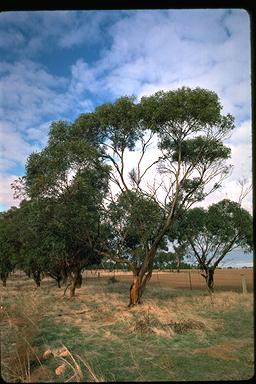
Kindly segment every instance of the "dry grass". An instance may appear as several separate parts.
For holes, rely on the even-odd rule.
[[[64,382],[79,382],[83,381],[85,371],[87,379],[92,382],[100,382],[104,381],[102,377],[96,375],[89,363],[80,356],[72,353],[64,346],[60,349],[54,349],[46,351],[43,355],[40,353],[38,347],[33,347],[33,339],[39,333],[38,323],[44,316],[58,316],[61,310],[65,309],[70,312],[68,301],[59,297],[59,291],[53,289],[54,295],[57,300],[50,312],[47,304],[46,293],[42,289],[34,290],[30,290],[26,289],[22,292],[18,292],[12,285],[11,289],[1,291],[1,305],[0,309],[1,331],[1,358],[2,376],[8,382],[23,382],[28,383],[52,381],[54,376],[52,369],[45,365],[45,361],[51,357],[56,361],[57,367],[55,370],[55,376],[62,376],[66,371],[68,367],[72,374]],[[15,300],[18,295],[19,300]]]
[[[230,291],[218,292],[211,295],[204,292],[200,294],[182,295],[182,291],[176,292],[166,288],[158,289],[158,296],[153,294],[155,289],[154,284],[148,287],[146,297],[142,305],[127,309],[128,299],[129,283],[121,282],[110,285],[105,279],[89,278],[76,293],[76,297],[70,299],[63,295],[63,289],[58,289],[52,280],[44,279],[40,289],[34,289],[34,283],[25,277],[12,276],[6,289],[0,287],[2,344],[1,357],[2,373],[6,381],[17,382],[40,382],[60,380],[64,382],[77,382],[87,380],[94,382],[104,382],[104,375],[95,372],[94,365],[89,359],[95,356],[103,357],[96,350],[91,352],[86,358],[64,345],[60,348],[55,348],[50,345],[45,345],[43,352],[37,348],[33,347],[33,340],[39,331],[38,324],[43,319],[49,320],[55,324],[76,325],[81,331],[92,339],[99,338],[113,344],[122,342],[121,337],[116,329],[123,329],[133,337],[137,335],[146,334],[171,340],[175,335],[193,332],[199,341],[206,341],[206,332],[220,332],[223,325],[220,318],[208,317],[205,313],[220,313],[238,308],[250,311],[253,305],[253,297],[251,293],[245,294]],[[194,354],[206,354],[213,357],[219,356],[224,359],[233,361],[237,358],[231,351],[243,348],[242,343],[235,340],[230,340],[208,347],[195,349]],[[138,378],[141,374],[135,358],[135,362],[130,371],[138,371]]]
[[[205,281],[198,269],[190,269],[188,270],[182,270],[178,273],[175,271],[171,272],[167,271],[154,271],[149,284],[156,287],[166,288],[165,287],[178,289],[183,288],[190,289],[190,284],[189,273],[191,279],[192,289],[205,289]],[[248,291],[253,292],[253,268],[237,269],[233,268],[231,269],[216,269],[214,276],[216,290],[221,291],[221,290],[232,289],[242,292],[242,275],[245,277]],[[122,282],[132,282],[132,272],[125,272],[121,270],[111,272],[107,271],[100,271],[100,277],[99,281],[106,281],[113,277]],[[89,280],[97,278],[94,272],[87,271],[82,275]]]
[[[69,367],[72,373],[64,382],[81,382],[85,377],[83,367],[87,373],[87,381],[94,382],[104,382],[104,379],[96,374],[89,363],[78,355],[70,352],[70,350],[63,344],[62,348],[54,349],[49,349],[43,354],[44,359],[48,359],[52,357],[58,361],[58,365],[54,372],[58,376],[63,376]]]
[[[1,309],[1,361],[3,376],[12,381],[18,381],[25,382],[30,380],[31,368],[31,363],[37,361],[40,365],[40,361],[36,349],[32,347],[32,340],[38,331],[37,323],[39,314],[38,310],[38,298],[34,292],[26,295],[26,298],[21,296],[19,301],[14,302],[10,301],[2,304]]]
[[[238,361],[238,357],[234,355],[234,351],[235,352],[240,349],[243,348],[246,343],[242,341],[233,339],[235,340],[231,340],[224,342],[220,343],[216,345],[204,348],[199,348],[195,349],[193,353],[198,354],[205,354],[209,355],[213,357],[220,358],[227,361],[232,360]]]

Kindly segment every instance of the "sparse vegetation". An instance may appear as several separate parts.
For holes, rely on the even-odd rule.
[[[196,291],[159,287],[153,281],[145,292],[145,303],[127,310],[126,293],[130,282],[120,280],[113,284],[109,284],[109,277],[99,279],[95,277],[89,278],[74,298],[65,297],[51,279],[44,279],[40,288],[35,289],[31,280],[24,276],[20,278],[22,285],[17,284],[17,275],[10,275],[8,287],[1,290],[2,375],[6,381],[17,382],[78,382],[123,381],[238,380],[250,378],[253,374],[253,298],[251,292],[244,295],[238,292],[228,291],[217,292],[210,295],[206,289]],[[90,299],[93,293],[94,301]]]

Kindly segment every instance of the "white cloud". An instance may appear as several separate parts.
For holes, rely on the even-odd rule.
[[[101,58],[91,68],[80,60],[80,76],[77,80],[76,87],[81,87],[85,79],[90,79],[89,84],[93,91],[109,91],[111,95],[134,94],[140,96],[161,89],[173,89],[185,85],[193,87],[199,86],[211,89],[218,93],[224,106],[224,112],[233,113],[239,121],[250,117],[250,47],[249,22],[248,15],[242,10],[228,12],[221,10],[165,11],[135,11],[113,24],[109,30],[112,39],[112,43],[109,48],[102,51]],[[236,30],[236,23],[240,25]]]
[[[13,192],[11,188],[11,184],[14,180],[18,178],[18,176],[1,173],[0,174],[0,187],[1,185],[0,192],[0,205],[4,207],[4,209],[7,209],[12,206],[18,206],[20,201],[18,200],[20,199],[14,199],[13,194]]]
[[[234,144],[236,144],[238,145],[242,143],[251,143],[252,139],[252,124],[251,120],[245,120],[247,121],[243,121],[241,125],[235,128],[232,133],[231,137],[229,141]]]
[[[51,120],[66,119],[71,112],[75,115],[91,108],[91,102],[81,98],[80,91],[71,86],[67,79],[55,76],[51,74],[41,65],[28,60],[24,60],[13,64],[3,62],[1,66],[2,76],[0,80],[1,98],[0,114],[4,119],[1,123],[1,138],[2,146],[1,155],[4,160],[3,165],[11,165],[10,161],[18,162],[23,165],[28,155],[32,150],[39,149],[46,144],[48,130]],[[30,143],[31,140],[37,142],[36,146]]]
[[[7,130],[5,128],[6,124],[0,124],[1,128],[0,137],[1,135],[1,161],[2,171],[6,171],[6,170],[11,168],[16,165],[24,166],[27,158],[31,152],[39,149],[38,146],[32,145],[23,139],[21,133],[17,131]]]
[[[252,128],[251,121],[247,120],[234,129],[232,135],[226,144],[231,148],[231,157],[228,162],[229,164],[233,165],[232,173],[223,183],[221,188],[212,194],[199,204],[197,205],[206,207],[223,199],[224,197],[238,202],[241,191],[241,186],[238,181],[245,179],[248,187],[252,182],[252,151],[251,134]],[[252,214],[252,191],[244,198],[242,206]]]
[[[2,43],[17,58],[16,62],[3,61],[0,66],[1,112],[5,120],[4,137],[5,143],[3,153],[2,165],[4,170],[18,162],[23,165],[26,156],[35,146],[39,148],[46,144],[49,121],[60,119],[74,119],[79,114],[93,109],[93,102],[87,94],[111,100],[115,97],[134,94],[139,96],[151,94],[161,89],[175,89],[182,86],[203,87],[216,91],[220,97],[224,113],[231,112],[236,118],[237,127],[228,143],[232,149],[232,163],[236,166],[230,179],[232,183],[241,175],[246,175],[249,179],[251,171],[250,163],[251,143],[247,138],[250,130],[251,99],[250,78],[250,52],[249,17],[244,10],[169,10],[85,12],[81,13],[75,11],[33,12],[9,12],[0,15],[4,34],[8,47],[1,38]],[[60,49],[66,50],[67,54],[80,44],[79,52],[70,68],[70,78],[53,75],[45,66],[31,60],[38,52],[42,53]],[[92,64],[81,47],[94,45],[102,49],[97,54]],[[234,184],[223,191],[232,190]]]
[[[53,122],[51,121],[47,121],[49,122],[45,122],[34,127],[31,127],[26,130],[26,134],[27,140],[32,141],[34,141],[38,143],[39,147],[43,147],[46,146],[48,138],[48,133],[50,125]]]

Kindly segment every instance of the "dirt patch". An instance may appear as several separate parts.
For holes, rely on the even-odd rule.
[[[193,351],[193,353],[206,354],[210,356],[215,358],[219,358],[225,360],[238,360],[238,357],[234,356],[233,353],[240,349],[244,346],[244,342],[233,340],[235,341],[228,341],[212,346],[204,348],[198,348]]]

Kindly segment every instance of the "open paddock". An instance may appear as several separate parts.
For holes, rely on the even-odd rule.
[[[177,271],[169,272],[171,271],[154,271],[149,284],[156,286],[167,288],[178,289],[182,288],[189,289],[206,289],[205,279],[201,276],[201,272],[196,269],[188,269],[186,270],[182,270],[178,273]],[[215,290],[218,291],[232,290],[240,292],[242,291],[242,279],[245,279],[248,292],[253,292],[253,268],[239,269],[231,268],[233,269],[216,269],[214,276],[215,286]],[[93,278],[102,279],[107,279],[114,277],[118,280],[128,282],[132,281],[132,272],[127,272],[120,270],[114,270],[110,271],[104,270],[88,270],[83,273],[83,279],[89,279]]]

